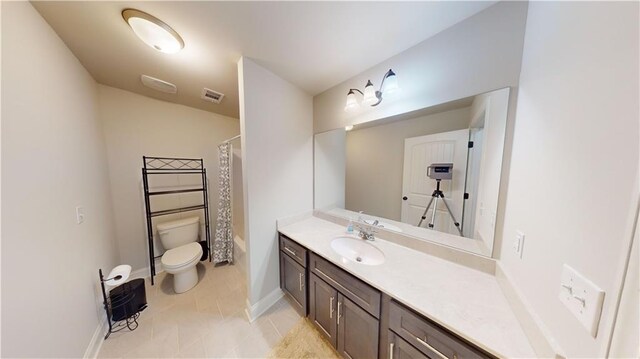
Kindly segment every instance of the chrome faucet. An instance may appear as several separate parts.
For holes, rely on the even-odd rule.
[[[362,221],[355,227],[358,231],[358,235],[361,239],[370,241],[374,241],[375,239],[375,233],[377,233],[374,226],[370,226],[365,223],[367,222]]]

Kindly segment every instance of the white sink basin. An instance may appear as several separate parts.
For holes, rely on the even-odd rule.
[[[334,251],[345,258],[354,262],[367,265],[378,265],[383,263],[385,259],[384,253],[371,244],[360,238],[351,236],[339,236],[332,239],[331,246]]]
[[[398,227],[388,223],[381,221],[380,220],[376,226],[380,228],[397,232],[402,232],[402,229]],[[374,225],[374,224],[375,220],[371,219],[367,219],[363,221],[370,225]]]

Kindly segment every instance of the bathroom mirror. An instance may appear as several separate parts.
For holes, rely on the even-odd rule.
[[[391,117],[354,125],[352,129],[342,128],[314,135],[314,208],[327,214],[376,226],[380,229],[438,243],[482,255],[491,256],[495,230],[509,96],[509,88],[502,89]]]

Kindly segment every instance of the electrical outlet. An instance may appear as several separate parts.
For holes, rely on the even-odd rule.
[[[82,206],[78,206],[74,209],[76,209],[76,220],[77,224],[81,224],[84,222],[85,218],[84,207]]]
[[[605,293],[602,289],[576,271],[572,268],[565,264],[563,268],[559,298],[562,302],[587,330],[593,337],[597,337],[597,331],[602,309]]]
[[[518,258],[522,258],[522,257],[525,235],[524,233],[520,231],[516,231],[516,237],[514,238],[513,247],[514,251],[518,257]]]

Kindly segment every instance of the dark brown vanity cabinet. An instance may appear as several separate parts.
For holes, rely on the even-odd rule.
[[[417,313],[383,293],[285,236],[279,235],[280,255],[280,282],[282,290],[286,293],[295,309],[303,316],[308,316],[319,332],[325,336],[342,357],[350,359],[403,359],[407,358],[430,359],[494,358],[488,354],[425,317]]]
[[[378,358],[379,321],[346,297],[339,293],[338,306],[338,342],[337,348],[339,353],[346,358]]]
[[[316,327],[334,347],[337,347],[337,311],[338,291],[312,273],[309,278],[309,318]]]
[[[493,357],[472,346],[439,326],[391,299],[389,307],[389,330],[388,334],[389,352],[399,356],[389,355],[389,358],[395,359],[413,353],[410,357],[438,359],[493,358]]]
[[[280,282],[281,288],[289,297],[294,308],[303,316],[307,316],[307,282],[306,265],[307,251],[301,246],[284,236],[280,235]]]
[[[430,358],[412,346],[392,331],[389,330],[388,333],[388,358],[393,359],[430,359]]]
[[[380,292],[314,254],[310,252],[309,259],[310,282],[309,295],[310,299],[309,310],[309,317],[316,327],[331,343],[344,358],[363,359],[378,358],[379,324],[379,310]],[[358,303],[363,303],[372,313],[364,309]]]

